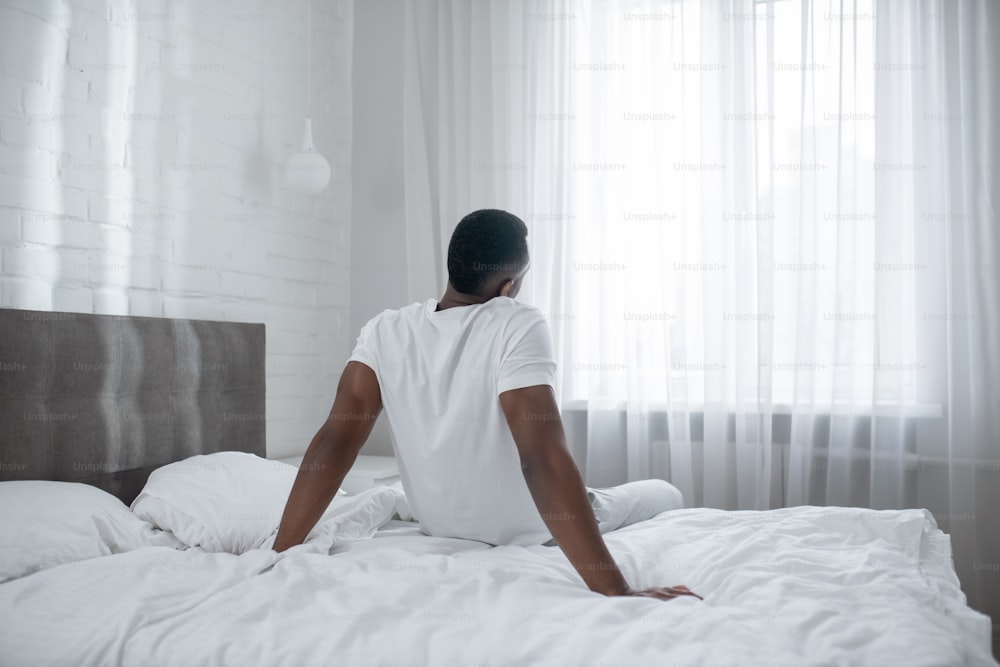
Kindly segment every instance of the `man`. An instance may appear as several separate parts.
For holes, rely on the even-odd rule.
[[[310,443],[289,497],[273,547],[280,552],[303,541],[327,508],[367,438],[381,409],[385,407],[406,497],[423,533],[477,540],[492,544],[539,544],[554,539],[590,589],[609,596],[631,595],[665,599],[694,594],[684,586],[632,590],[604,543],[582,479],[569,452],[553,389],[556,368],[547,323],[538,310],[514,301],[528,268],[527,227],[518,217],[504,211],[490,209],[472,212],[456,226],[448,250],[449,283],[443,298],[380,313],[364,326],[340,380],[331,414]]]

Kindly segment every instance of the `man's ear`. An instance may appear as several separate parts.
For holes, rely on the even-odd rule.
[[[514,279],[508,279],[503,282],[500,289],[499,296],[508,296],[508,295],[512,288],[514,283]]]

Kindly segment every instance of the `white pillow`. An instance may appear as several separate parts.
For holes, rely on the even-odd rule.
[[[132,504],[133,513],[162,529],[170,531],[184,544],[213,552],[240,554],[257,547],[277,528],[297,472],[297,467],[244,452],[220,452],[206,455],[197,455],[162,467],[152,472],[145,486]]]
[[[0,481],[0,582],[14,579],[61,564],[127,551],[146,546],[184,547],[171,535],[158,530],[132,513],[118,498],[96,487],[83,483],[33,481]]]

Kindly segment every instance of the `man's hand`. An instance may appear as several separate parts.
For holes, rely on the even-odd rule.
[[[273,549],[280,552],[303,542],[331,502],[368,437],[382,408],[381,396],[377,378],[373,370],[361,362],[351,361],[347,365],[340,379],[334,404],[326,421],[313,438],[303,459],[285,507]]]
[[[525,480],[543,520],[558,544],[590,590],[610,596],[628,595],[650,597],[666,600],[683,595],[699,597],[683,586],[636,591],[629,587],[601,537],[596,519],[588,499],[585,486],[566,444],[565,435],[552,388],[546,384],[501,392],[499,399],[519,452]]]
[[[701,596],[689,590],[686,586],[680,585],[671,587],[657,587],[641,590],[634,590],[628,587],[618,595],[626,596],[648,597],[663,600],[668,600],[683,596],[692,596],[697,598],[703,600]]]

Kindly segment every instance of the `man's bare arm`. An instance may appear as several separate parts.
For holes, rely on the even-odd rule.
[[[382,407],[380,390],[375,372],[366,365],[352,360],[347,365],[340,379],[333,407],[327,419],[313,438],[304,457],[287,501],[273,548],[279,552],[302,543],[318,521],[338,490],[370,433]]]
[[[590,589],[606,595],[635,595],[665,599],[683,595],[696,595],[683,586],[656,588],[638,591],[629,587],[604,542],[586,492],[586,487],[567,447],[565,435],[552,388],[547,385],[538,385],[500,393],[500,402],[518,449],[526,482],[542,518],[559,546]]]

